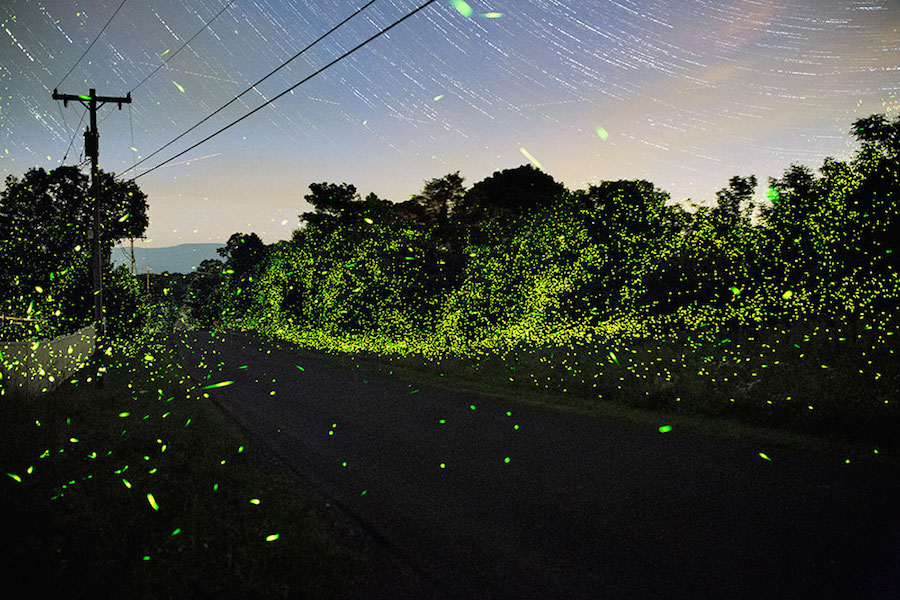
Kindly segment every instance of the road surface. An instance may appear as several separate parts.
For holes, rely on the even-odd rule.
[[[231,380],[233,384],[208,390],[215,401],[313,487],[360,523],[374,541],[397,558],[404,573],[373,573],[372,597],[520,598],[899,598],[900,592],[900,475],[871,461],[845,462],[798,452],[770,451],[768,461],[758,454],[767,449],[621,422],[444,389],[418,387],[415,382],[345,370],[329,360],[236,336],[211,336],[204,332],[186,332],[180,346],[183,365],[205,385]]]

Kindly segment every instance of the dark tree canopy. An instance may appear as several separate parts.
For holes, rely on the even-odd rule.
[[[264,257],[266,246],[256,233],[245,234],[241,233],[234,233],[229,238],[225,246],[216,250],[219,255],[223,257],[225,263],[238,277],[242,277],[251,271]]]
[[[65,249],[84,242],[92,223],[94,206],[91,197],[90,178],[75,167],[58,167],[49,172],[41,168],[32,168],[21,179],[11,176],[6,179],[6,187],[0,194],[0,230],[6,239],[26,238],[39,239],[49,252],[61,252]],[[133,181],[121,182],[115,180],[114,175],[100,171],[101,199],[101,242],[109,248],[123,238],[142,236],[148,225],[146,196]]]
[[[41,168],[30,169],[22,178],[11,176],[7,178],[5,188],[0,195],[0,283],[18,281],[21,285],[36,277],[40,278],[75,261],[84,260],[83,256],[89,248],[89,239],[94,211],[89,177],[74,167],[66,166],[48,172]],[[116,181],[113,174],[100,172],[101,192],[101,246],[107,253],[117,241],[125,238],[142,236],[148,225],[146,196],[133,181],[124,182]]]
[[[744,219],[745,223],[749,223],[749,217],[753,210],[753,196],[758,182],[753,174],[747,177],[735,176],[729,180],[729,186],[716,192],[717,205],[714,211],[714,216],[718,226],[724,229],[732,229]]]
[[[579,197],[579,202],[592,212],[602,228],[611,232],[631,233],[648,232],[655,226],[661,215],[664,205],[669,198],[669,194],[657,188],[650,182],[643,180],[618,180],[616,181],[604,181],[597,185],[593,185]]]
[[[525,215],[549,206],[561,199],[566,191],[564,186],[554,180],[552,176],[527,164],[516,168],[499,171],[474,185],[456,206],[453,215],[458,222],[465,225],[477,223],[506,215]]]
[[[868,117],[857,120],[852,124],[851,135],[864,144],[864,152],[867,148],[879,151],[886,157],[897,157],[900,152],[900,115],[891,121],[883,114],[875,114]]]
[[[424,213],[427,223],[435,223],[442,227],[447,225],[450,213],[465,195],[464,178],[459,175],[459,170],[439,178],[434,178],[426,181],[422,192],[414,198],[424,209]]]

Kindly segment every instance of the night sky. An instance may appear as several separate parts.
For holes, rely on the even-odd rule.
[[[533,161],[572,190],[606,179],[645,178],[671,193],[674,200],[709,204],[731,176],[755,174],[762,184],[796,161],[817,169],[825,155],[849,159],[856,147],[849,135],[851,121],[877,112],[895,117],[900,109],[900,3],[895,0],[467,0],[471,11],[448,0],[439,0],[387,34],[218,137],[137,181],[150,197],[149,246],[224,241],[233,231],[256,232],[268,243],[288,237],[307,207],[302,198],[311,182],[346,182],[399,203],[422,189],[423,180],[459,170],[469,186],[496,171]],[[187,129],[363,5],[366,0],[237,0],[185,49],[170,56],[229,0],[128,0],[92,49],[60,87],[61,93],[124,95],[165,59],[171,61],[132,93],[134,103],[120,111],[109,105],[100,111],[101,168],[119,173]],[[0,58],[0,176],[20,175],[32,166],[59,166],[84,109],[53,101],[50,94],[120,4],[120,0],[62,1],[8,0],[0,6],[3,42]],[[178,143],[139,167],[140,173],[264,102],[425,1],[378,0],[352,21]],[[83,150],[82,123],[65,164],[77,164]]]

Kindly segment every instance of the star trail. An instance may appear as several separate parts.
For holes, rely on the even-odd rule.
[[[896,116],[900,54],[900,8],[894,2],[729,0],[457,1],[441,0],[220,136],[140,180],[150,200],[149,246],[222,240],[237,229],[254,229],[268,242],[288,237],[305,205],[302,198],[311,181],[347,182],[399,203],[421,190],[423,180],[459,170],[470,185],[499,170],[533,162],[573,190],[607,179],[645,178],[686,203],[709,204],[731,176],[755,174],[762,182],[795,161],[816,168],[826,155],[846,160],[856,148],[847,135],[848,122],[875,112]],[[58,91],[120,95],[136,87],[131,114],[107,105],[101,114],[101,169],[121,173],[205,117],[366,3],[361,0],[326,2],[268,0],[126,2]],[[14,0],[0,8],[4,42],[0,55],[0,175],[22,175],[29,167],[79,163],[81,108],[58,109],[50,94],[121,4],[119,0],[39,3]],[[421,4],[406,0],[378,0],[344,26],[170,148],[179,152],[287,89]],[[163,153],[137,168],[139,173],[170,154]]]

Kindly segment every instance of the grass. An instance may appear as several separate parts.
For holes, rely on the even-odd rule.
[[[596,343],[558,347],[522,348],[510,353],[472,357],[446,356],[438,361],[419,356],[386,356],[370,353],[325,355],[347,367],[402,377],[423,384],[496,396],[609,418],[624,418],[647,427],[670,426],[708,436],[739,440],[766,448],[787,447],[822,453],[841,460],[862,459],[900,466],[900,446],[895,433],[900,425],[900,372],[896,370],[897,322],[892,316],[881,319],[845,324],[795,323],[789,328],[762,328],[725,331],[716,336],[699,336],[684,332],[665,341],[646,339],[602,345]]]
[[[6,542],[0,560],[7,571],[4,585],[45,597],[61,592],[67,597],[179,598],[192,596],[226,598],[345,598],[364,574],[366,559],[361,549],[339,544],[310,496],[304,494],[293,477],[254,447],[242,430],[211,403],[181,369],[170,344],[151,345],[133,357],[116,355],[107,358],[103,389],[95,389],[96,364],[88,366],[55,391],[30,401],[0,398],[0,412],[5,434],[0,441],[0,513]]]

